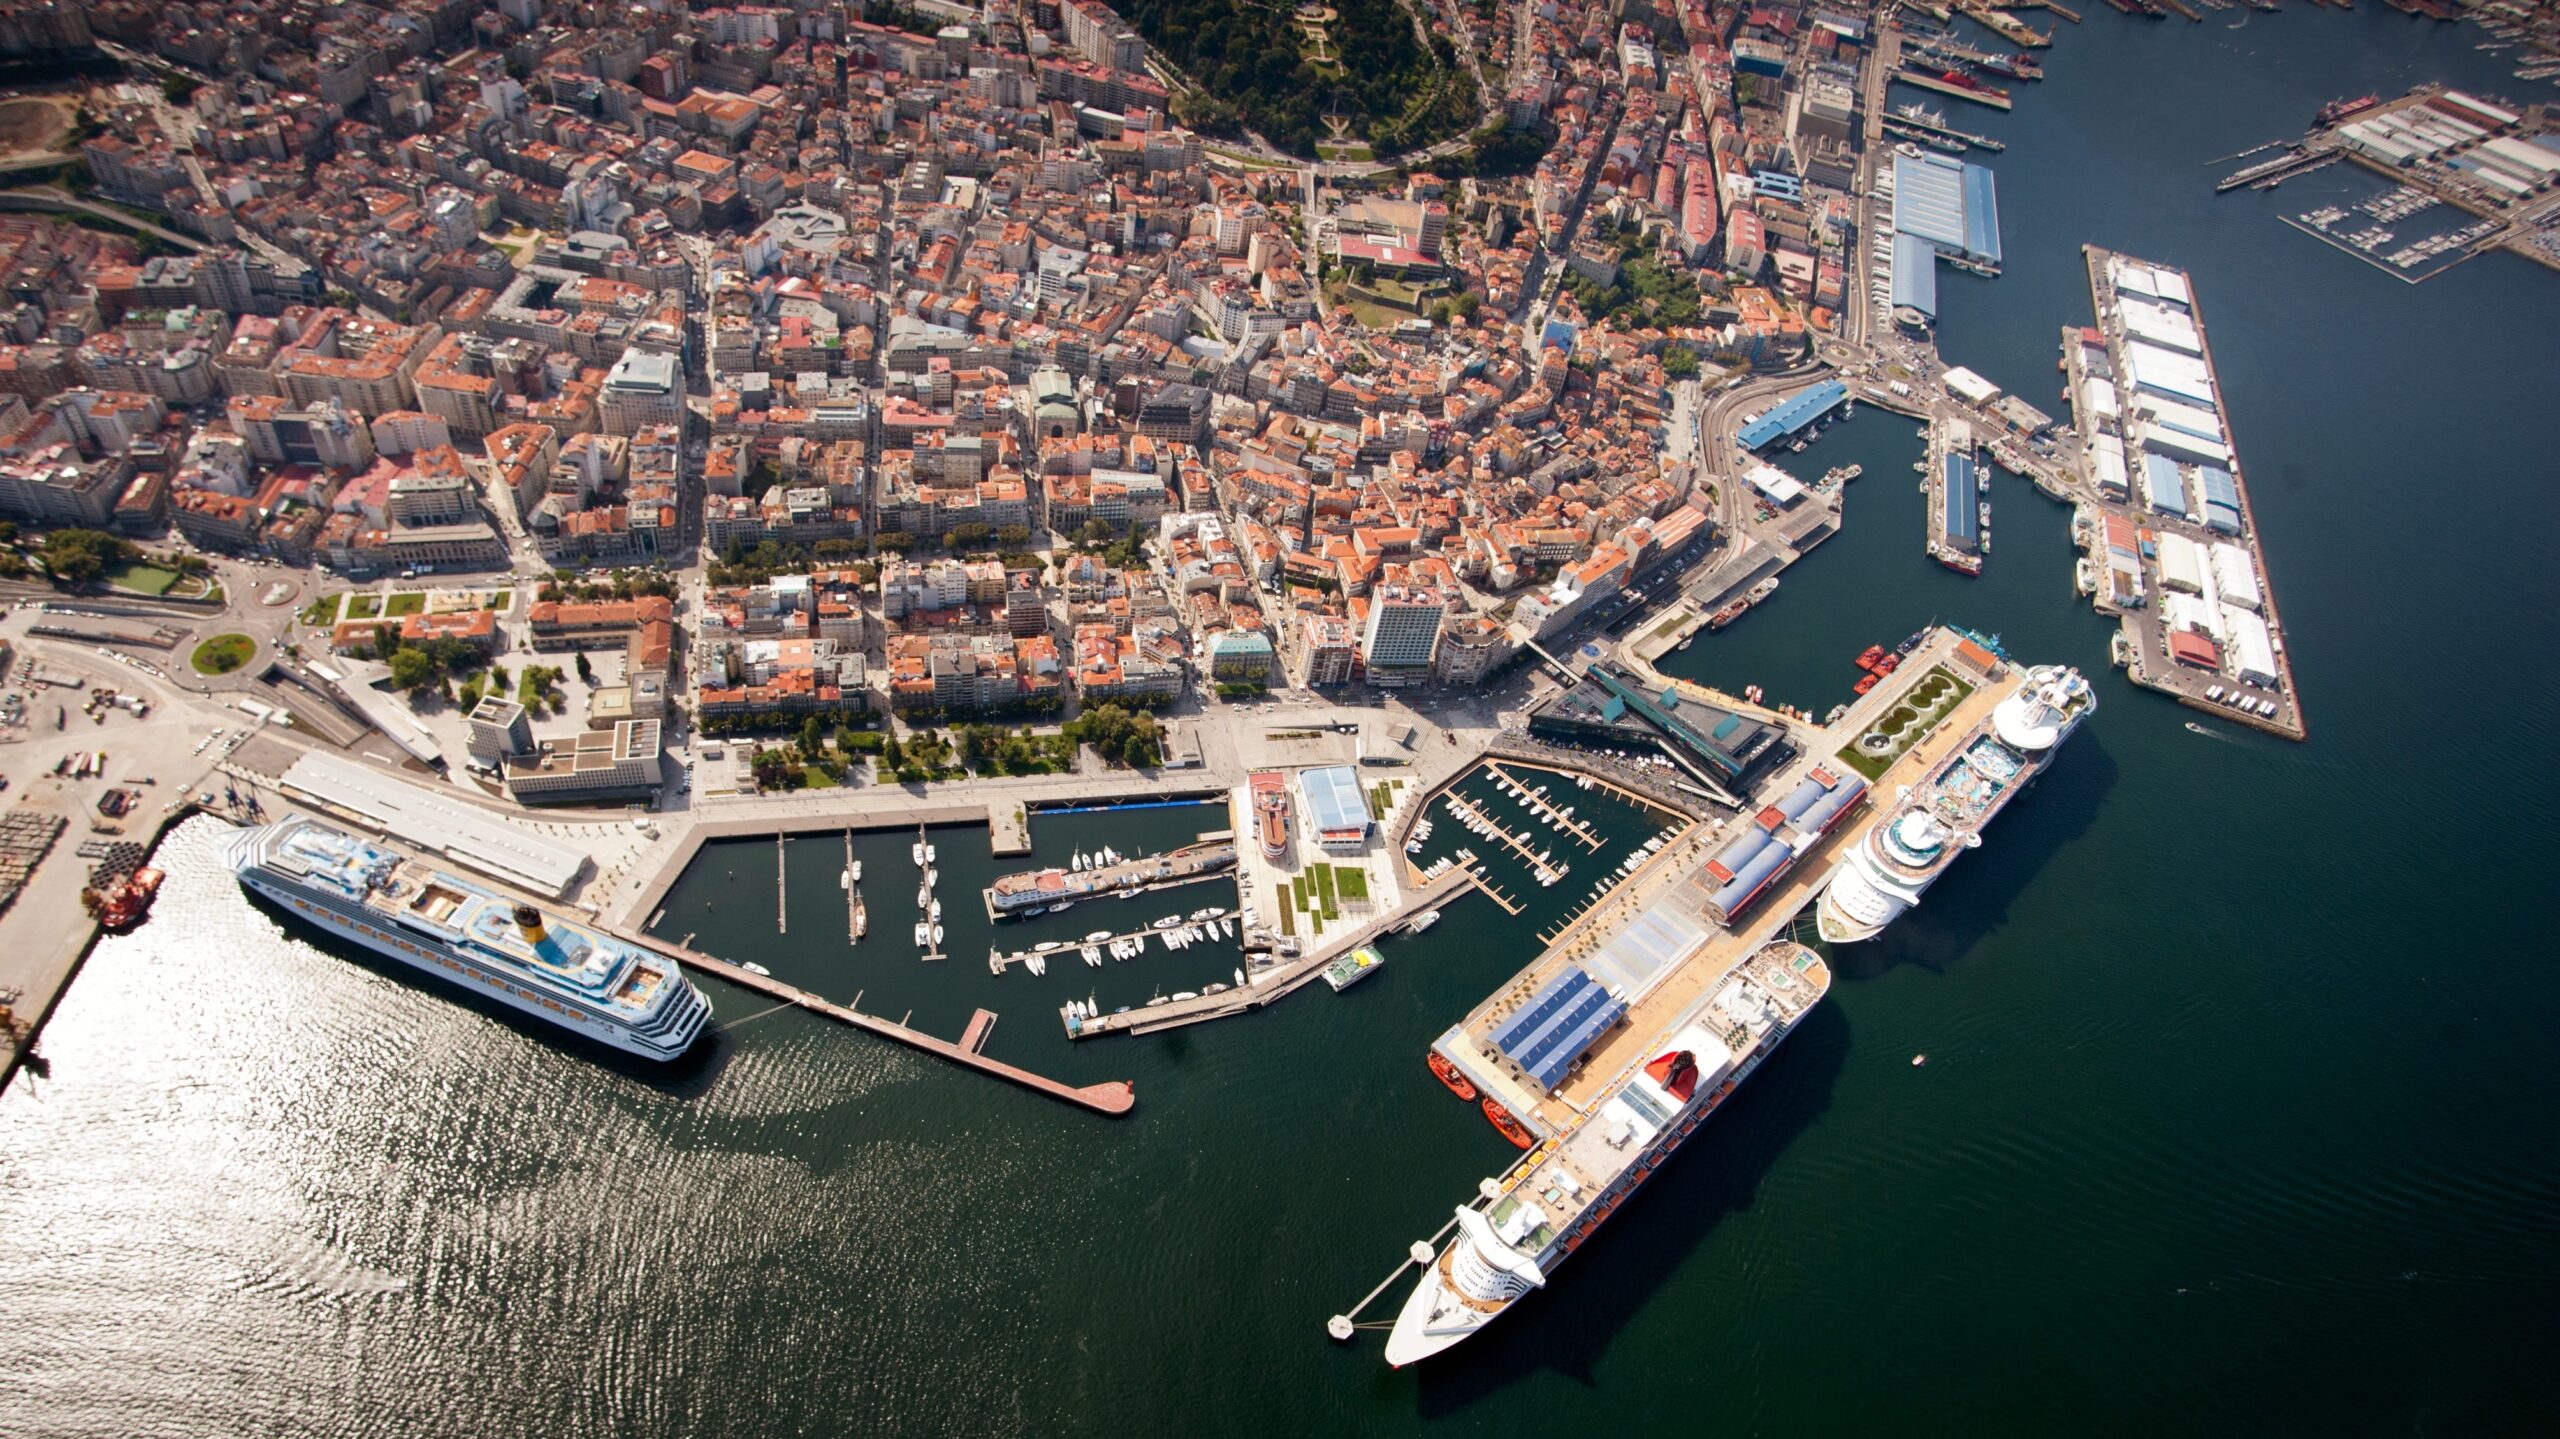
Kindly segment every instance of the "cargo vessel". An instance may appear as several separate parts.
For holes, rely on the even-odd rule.
[[[669,955],[559,919],[458,876],[380,840],[366,839],[307,817],[241,830],[224,842],[224,858],[242,886],[323,930],[559,1027],[635,1055],[662,1061],[678,1058],[701,1036],[712,1005]]]
[[[2315,116],[2315,127],[2327,127],[2380,103],[2377,94],[2367,94],[2359,97],[2335,99],[2322,106]]]
[[[1456,1208],[1455,1234],[1432,1258],[1393,1323],[1384,1354],[1391,1366],[1410,1365],[1470,1338],[1536,1290],[1752,1075],[1828,990],[1830,972],[1813,950],[1780,940],[1755,951],[1623,1073],[1608,1084],[1578,1123],[1534,1147],[1489,1204]],[[1495,1101],[1486,1096],[1486,1116],[1502,1127]],[[1504,1133],[1528,1133],[1515,1118]]]
[[[1962,851],[1980,846],[1983,828],[2044,770],[2062,745],[2095,708],[2094,692],[2078,671],[2057,665],[2026,670],[2011,693],[1900,799],[1896,810],[1869,829],[1830,874],[1817,903],[1817,926],[1823,940],[1837,945],[1871,939],[1915,903]]]
[[[101,889],[84,890],[83,901],[105,930],[114,933],[128,932],[146,916],[165,878],[161,870],[145,867],[135,870]]]

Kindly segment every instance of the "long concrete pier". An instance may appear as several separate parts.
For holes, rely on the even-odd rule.
[[[1076,1087],[982,1055],[967,1043],[954,1043],[831,1001],[766,975],[759,975],[692,948],[615,929],[614,933],[631,942],[671,954],[687,967],[819,1015],[1010,1082],[1042,1094],[1104,1115],[1125,1115],[1135,1106],[1134,1085],[1123,1079]],[[994,1022],[993,1012],[980,1010],[972,1020],[966,1040],[981,1044]]]

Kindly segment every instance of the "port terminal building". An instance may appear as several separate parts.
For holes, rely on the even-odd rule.
[[[1745,425],[1738,434],[1739,444],[1747,451],[1757,451],[1776,441],[1795,435],[1818,421],[1845,402],[1848,394],[1846,385],[1836,380],[1825,380],[1789,398]]]
[[[1997,271],[2002,258],[1995,184],[1990,169],[1934,152],[1922,151],[1917,154],[1899,153],[1895,155],[1893,213],[1897,240],[1896,275],[1901,273],[1900,239],[1907,236],[1926,244],[1935,254],[1976,269]],[[1929,313],[1935,314],[1934,277],[1928,290]]]
[[[1530,714],[1526,726],[1533,737],[1557,742],[1660,751],[1703,780],[1721,796],[1735,803],[1795,754],[1783,728],[1664,691],[1650,696],[1630,678],[1605,665],[1593,664],[1580,683],[1541,702]]]

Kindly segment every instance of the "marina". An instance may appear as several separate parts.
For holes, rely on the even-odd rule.
[[[1080,902],[1129,896],[1216,878],[1235,869],[1237,855],[1233,838],[1205,840],[1165,854],[1112,859],[1090,866],[1078,862],[1003,875],[982,892],[989,919],[1021,918],[1040,912],[1061,912]]]

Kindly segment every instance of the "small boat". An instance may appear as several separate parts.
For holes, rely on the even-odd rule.
[[[939,921],[942,916],[942,907],[938,899],[934,899],[929,903],[928,914],[932,920]]]
[[[1113,934],[1108,930],[1097,930],[1084,937],[1087,943],[1096,943],[1111,939]]]
[[[851,883],[851,872],[849,868],[840,870],[839,883],[840,890],[849,890]]]
[[[1179,991],[1168,997],[1173,1001],[1183,1001],[1194,1000],[1200,997],[1199,993],[1194,991]]]
[[[1922,1067],[1927,1063],[1928,1055],[1924,1052],[1915,1055],[1911,1061],[1912,1067]]]
[[[1041,941],[1034,946],[1034,952],[1046,954],[1063,947],[1063,941]]]
[[[1859,669],[1873,671],[1879,662],[1887,653],[1881,645],[1870,645],[1856,657],[1855,664]]]
[[[1025,962],[1027,969],[1036,977],[1044,977],[1046,973],[1046,962],[1042,957],[1035,955],[1028,958]]]
[[[862,880],[863,863],[859,860],[855,860],[850,867],[850,879],[857,883]]]
[[[1427,1060],[1433,1073],[1443,1084],[1464,1101],[1474,1101],[1478,1096],[1478,1091],[1471,1081],[1455,1065],[1436,1050],[1427,1052]]]
[[[1080,948],[1079,954],[1089,966],[1099,967],[1101,963],[1100,951],[1093,944],[1086,944]]]
[[[1158,930],[1169,930],[1182,923],[1181,916],[1166,916],[1153,922],[1151,927]]]
[[[929,927],[925,922],[918,922],[913,929],[914,943],[920,948],[926,947],[929,943]]]
[[[1202,992],[1205,995],[1212,995],[1227,992],[1229,986],[1224,983],[1212,983],[1205,986]]]
[[[772,972],[766,966],[750,961],[741,961],[739,967],[750,973],[760,976],[769,977]]]
[[[1234,981],[1235,985],[1242,988],[1246,982],[1242,968],[1238,968],[1233,971]]]
[[[1211,907],[1200,912],[1197,917],[1209,919],[1217,919],[1224,916],[1229,912],[1223,907]]]
[[[911,859],[920,869],[926,862],[924,844],[920,841],[911,846]]]
[[[1898,667],[1902,660],[1902,655],[1888,655],[1878,662],[1874,669],[1874,673],[1880,677],[1891,674]]]
[[[938,945],[942,942],[945,932],[944,927],[939,924],[933,924],[930,929],[930,938],[933,944]]]
[[[1492,1096],[1488,1095],[1481,1100],[1482,1110],[1487,1118],[1501,1134],[1517,1148],[1526,1150],[1535,1143],[1534,1135]]]

